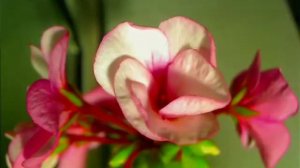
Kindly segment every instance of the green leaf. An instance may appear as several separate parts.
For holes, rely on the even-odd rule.
[[[169,143],[164,145],[163,145],[160,150],[160,158],[165,164],[168,163],[176,156],[180,149],[180,147],[174,144]]]
[[[244,89],[241,89],[237,95],[232,99],[231,105],[235,105],[239,103],[245,96],[247,92],[247,88],[242,88]]]
[[[182,158],[181,165],[182,163],[182,168],[209,168],[209,166],[207,162],[204,158],[200,156],[201,157],[193,155],[190,150],[184,149],[183,148]]]
[[[113,156],[109,163],[110,166],[113,167],[118,167],[123,165],[126,161],[129,156],[133,151],[135,149],[135,145],[131,145],[129,146],[128,146],[119,150],[117,154]]]
[[[248,117],[252,117],[258,115],[258,112],[254,111],[244,107],[238,106],[236,107],[235,108],[236,112],[241,115],[244,116]]]
[[[220,154],[220,150],[219,149],[212,141],[206,140],[207,141],[203,141],[199,143],[183,147],[185,151],[189,151],[192,154],[198,156],[211,155],[216,156]]]
[[[79,98],[74,94],[73,93],[68,91],[64,89],[62,89],[60,90],[63,95],[67,98],[74,104],[79,107],[80,107],[84,104],[83,103],[80,98]]]

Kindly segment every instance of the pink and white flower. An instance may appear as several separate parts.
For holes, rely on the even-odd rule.
[[[113,30],[105,36],[98,49],[94,65],[94,71],[97,81],[107,92],[116,97],[125,117],[132,126],[145,136],[156,141],[170,141],[179,144],[189,144],[213,136],[218,130],[218,123],[215,116],[212,111],[219,109],[227,105],[231,99],[224,79],[217,67],[215,51],[215,44],[211,34],[201,25],[189,19],[182,17],[175,17],[161,23],[158,28],[145,27],[139,26],[126,22],[119,25]]]

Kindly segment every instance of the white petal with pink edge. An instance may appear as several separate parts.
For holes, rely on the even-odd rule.
[[[160,110],[160,113],[167,116],[172,115],[174,116],[191,115],[199,114],[209,112],[221,108],[225,106],[229,103],[230,99],[230,95],[225,81],[221,73],[215,68],[197,51],[192,49],[188,49],[181,52],[173,61],[170,65],[168,71],[168,92],[171,93],[171,96],[175,96],[176,99]],[[177,106],[180,104],[181,106]]]
[[[135,105],[141,113],[147,114],[147,117],[145,117],[146,123],[149,129],[156,134],[171,142],[181,145],[192,144],[200,141],[201,140],[213,137],[219,130],[219,126],[215,116],[213,113],[209,113],[191,116],[186,116],[173,119],[167,119],[160,116],[158,112],[154,111],[149,100],[149,96],[148,91],[145,85],[137,82],[131,81],[130,83],[132,100],[133,100]]]
[[[94,70],[95,76],[98,82],[108,93],[113,94],[113,86],[114,72],[116,67],[114,64],[119,61],[120,58],[124,56],[129,56],[134,58],[138,60],[146,67],[151,69],[157,66],[163,66],[169,62],[169,57],[168,44],[167,40],[165,36],[159,29],[137,26],[127,22],[121,24],[105,36],[98,49],[94,65]]]
[[[154,140],[160,141],[164,140],[151,131],[150,131],[145,122],[145,118],[147,118],[147,112],[143,113],[136,105],[133,100],[130,93],[130,88],[128,87],[129,81],[135,81],[143,84],[148,88],[150,87],[152,80],[153,82],[152,76],[148,71],[141,63],[136,60],[132,58],[127,58],[122,61],[119,65],[117,72],[115,73],[114,86],[115,95],[125,117],[130,124],[142,134],[147,137]]]
[[[41,39],[41,49],[45,58],[46,62],[49,62],[50,58],[50,55],[53,49],[59,40],[68,32],[64,27],[60,26],[54,26],[52,27],[51,27],[44,32]]]
[[[159,25],[159,29],[161,29],[166,35],[169,43],[170,53],[171,57],[175,57],[178,53],[184,49],[190,48],[198,50],[213,66],[217,65],[216,61],[215,48],[215,44],[212,36],[205,27],[190,19],[183,17],[181,17],[177,16],[179,17],[174,17],[163,22]]]

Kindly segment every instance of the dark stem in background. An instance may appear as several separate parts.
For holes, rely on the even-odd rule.
[[[86,4],[79,1],[74,0],[56,0],[58,6],[65,18],[70,27],[70,28],[73,33],[73,37],[76,44],[79,48],[78,56],[76,62],[76,83],[78,87],[81,92],[91,89],[93,86],[92,81],[88,81],[92,83],[92,84],[87,84],[87,82],[82,80],[91,80],[93,79],[88,77],[84,75],[91,75],[83,68],[90,68],[85,66],[90,65],[88,58],[89,59],[93,60],[90,55],[92,52],[87,43],[91,41],[83,37],[83,33],[87,33],[88,38],[88,33],[92,33],[89,31],[87,32],[88,28],[82,26],[90,26],[89,21],[98,22],[99,30],[100,31],[98,39],[99,40],[96,45],[98,45],[103,36],[105,28],[105,9],[103,0],[90,0],[86,1]],[[89,158],[89,162],[95,162],[95,160],[99,160],[101,157],[101,162],[97,161],[100,165],[97,166],[106,167],[107,168],[111,153],[111,149],[109,145],[103,145],[96,151],[90,152],[97,155],[95,159],[94,157]],[[96,8],[92,8],[89,4],[94,2],[93,1],[97,4]],[[82,14],[81,16],[77,16],[78,12]],[[96,10],[93,12],[89,12],[89,10]],[[90,16],[95,14],[96,12],[96,16]],[[73,4],[69,4],[73,1]],[[98,1],[98,3],[95,2]]]
[[[287,0],[288,3],[292,13],[294,17],[295,21],[297,25],[298,31],[298,35],[300,31],[300,1],[298,0]]]
[[[72,32],[72,37],[74,40],[74,41],[79,48],[78,53],[76,56],[75,65],[76,72],[75,73],[76,75],[75,80],[77,88],[81,91],[83,90],[82,85],[82,64],[81,66],[82,60],[82,53],[80,48],[78,35],[77,33],[77,29],[67,8],[65,1],[61,0],[54,0],[57,2],[55,3],[65,19],[70,28]]]

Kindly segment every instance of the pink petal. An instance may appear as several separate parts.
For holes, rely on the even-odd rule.
[[[66,85],[66,74],[65,69],[68,46],[69,38],[69,33],[65,30],[64,32],[63,30],[63,35],[57,41],[57,43],[55,43],[50,53],[49,68],[49,80],[59,88],[64,88]]]
[[[40,49],[34,46],[30,46],[31,52],[31,62],[34,68],[39,74],[40,76],[44,78],[48,78],[48,64],[45,59]]]
[[[290,136],[288,130],[284,125],[282,122],[271,122],[260,120],[258,120],[254,119],[256,120],[251,120],[249,124],[249,131],[251,135],[255,140],[265,165],[268,168],[274,168],[280,159],[281,159],[288,148],[290,143]]]
[[[86,163],[87,159],[87,155],[89,146],[87,145],[78,146],[75,144],[74,144],[70,146],[67,151],[64,152],[61,157],[59,163],[59,168],[83,168],[87,167]]]
[[[198,114],[209,112],[221,108],[225,106],[229,103],[230,99],[230,95],[225,81],[221,73],[215,68],[207,62],[205,58],[197,51],[192,49],[188,49],[181,52],[174,60],[170,65],[168,71],[168,85],[169,93],[171,93],[171,96],[175,96],[176,99],[160,110],[160,114],[171,116],[193,115]]]
[[[102,87],[98,87],[88,92],[83,95],[83,99],[89,103],[93,105],[95,105],[99,103],[100,102],[102,102],[108,100],[115,99],[115,97],[111,95],[106,92],[105,91]]]
[[[251,137],[250,137],[247,124],[244,124],[243,122],[239,123],[238,128],[238,129],[240,136],[241,141],[243,146],[247,148],[249,148],[250,144],[250,141]]]
[[[8,153],[10,161],[11,161],[14,168],[39,168],[44,160],[46,159],[54,148],[56,139],[58,139],[53,136],[53,134],[38,127],[33,127],[33,128],[25,130],[17,135],[13,141],[11,143],[9,147],[9,153]]]
[[[136,60],[132,58],[128,58],[123,60],[120,64],[118,69],[115,75],[114,84],[114,89],[117,100],[120,106],[125,117],[130,124],[142,134],[147,137],[154,140],[163,140],[161,138],[150,131],[145,122],[145,118],[147,114],[143,114],[140,110],[135,104],[131,97],[130,90],[127,83],[130,80],[139,82],[144,84],[145,86],[150,87],[151,82],[153,81],[152,76],[143,65]]]
[[[235,95],[245,87],[248,89],[248,92],[253,92],[253,91],[257,86],[259,82],[260,78],[260,68],[261,60],[260,51],[257,51],[256,55],[252,63],[248,69],[244,71],[234,79],[231,87],[231,91],[233,95]]]
[[[279,69],[272,69],[261,73],[261,78],[259,83],[257,87],[254,91],[253,95],[248,96],[252,98],[248,101],[247,106],[253,110],[260,112],[262,116],[266,119],[275,120],[284,120],[291,116],[296,114],[298,110],[298,100],[296,96],[289,86],[287,82]]]
[[[128,81],[129,85],[131,89],[131,98],[134,102],[135,105],[142,114],[146,114],[146,117],[145,117],[147,125],[151,131],[163,138],[167,140],[180,145],[191,144],[198,142],[201,140],[213,137],[219,130],[219,126],[215,116],[213,113],[209,113],[205,114],[190,116],[180,117],[172,119],[166,119],[158,115],[158,114],[151,106],[150,100],[147,88],[144,84],[132,81]]]
[[[54,26],[49,28],[43,33],[41,40],[41,48],[44,58],[47,63],[49,63],[50,59],[51,55],[50,57],[52,51],[58,42],[67,32],[67,31],[64,27],[58,26]]]
[[[121,115],[120,117],[124,116],[123,115],[120,108],[118,103],[115,97],[109,94],[101,87],[97,87],[97,88],[83,95],[83,99],[88,103],[92,105],[96,106],[100,108],[105,109],[115,114]]]
[[[164,34],[158,29],[146,27],[137,26],[131,23],[126,22],[119,25],[113,30],[105,36],[98,49],[94,65],[94,72],[97,80],[100,85],[109,93],[113,95],[113,84],[114,74],[120,61],[124,56],[128,57],[132,57],[136,59],[149,69],[153,69],[157,67],[162,66],[169,62],[168,42]]]
[[[170,51],[171,57],[175,57],[179,52],[185,49],[190,48],[198,50],[205,58],[211,64],[215,67],[216,67],[216,65],[215,44],[212,36],[205,27],[190,19],[183,17],[174,17],[163,22],[159,25],[159,29],[160,29],[166,34],[169,44]]]
[[[59,96],[56,89],[52,87],[52,86],[49,80],[45,80],[43,79],[37,81],[31,85],[27,93],[27,110],[33,121],[35,123],[44,129],[50,132],[56,133],[58,131],[59,127],[59,123],[60,115],[65,109],[66,108]]]

